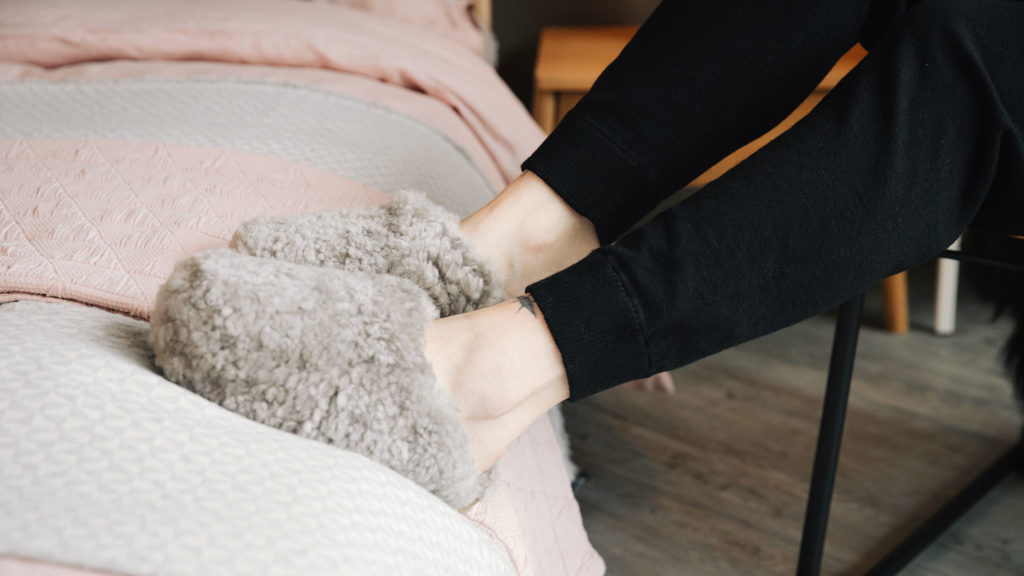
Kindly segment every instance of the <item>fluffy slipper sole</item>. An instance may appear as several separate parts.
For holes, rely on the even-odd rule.
[[[460,422],[454,400],[438,384],[424,352],[424,328],[437,314],[435,306],[415,284],[398,277],[313,267],[252,257],[227,250],[203,252],[180,262],[159,292],[151,318],[150,342],[158,364],[169,379],[230,410],[257,422],[362,454],[408,477],[456,508],[470,504],[480,497],[490,478],[476,471],[467,434]]]
[[[443,316],[463,313],[498,303],[505,299],[501,278],[488,262],[477,254],[460,230],[458,217],[432,202],[419,192],[397,192],[386,205],[340,212],[265,216],[243,223],[232,238],[231,247],[244,254],[304,264],[394,275],[408,279],[428,293]]]

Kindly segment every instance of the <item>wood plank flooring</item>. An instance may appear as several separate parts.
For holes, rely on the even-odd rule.
[[[835,317],[823,315],[673,372],[679,392],[674,397],[628,390],[611,390],[564,409],[576,462],[591,478],[578,495],[586,528],[612,574],[793,575],[794,571]],[[1011,326],[1008,321],[990,322],[991,310],[962,291],[958,333],[948,338],[931,334],[931,266],[911,273],[912,333],[895,337],[881,330],[880,295],[868,295],[824,560],[824,574],[860,574],[937,507],[1014,442],[1021,430],[1021,416],[996,356]],[[1024,575],[1024,476],[1018,475],[1005,482],[907,570],[911,575]]]

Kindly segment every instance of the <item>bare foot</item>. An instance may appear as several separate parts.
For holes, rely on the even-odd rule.
[[[439,382],[457,401],[477,466],[482,471],[490,468],[511,444],[535,420],[570,395],[562,358],[545,324],[542,313],[529,296],[521,296],[492,307],[434,321],[426,330],[426,351]],[[600,245],[592,223],[576,212],[537,176],[526,171],[490,202],[461,223],[461,228],[479,253],[491,261],[504,280],[507,295],[524,295],[525,287],[579,261]]]
[[[561,357],[539,310],[530,299],[524,297],[470,313],[436,320],[426,330],[426,354],[433,366],[439,384],[455,398],[470,438],[470,445],[478,468],[482,471],[490,468],[511,444],[531,423],[569,395],[568,383]]]
[[[676,391],[673,379],[670,372],[662,372],[646,378],[633,380],[622,385],[634,389],[649,392],[655,392],[672,395]]]

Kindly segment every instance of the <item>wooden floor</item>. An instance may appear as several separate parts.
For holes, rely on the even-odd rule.
[[[587,531],[612,575],[762,575],[793,575],[835,317],[824,315],[675,371],[678,393],[670,396],[615,389],[564,409],[577,463],[590,477],[578,495]],[[879,330],[880,297],[870,293],[866,306],[866,327],[862,330],[824,563],[824,574],[861,574],[916,524],[1015,441],[1021,427],[1021,417],[996,357],[1011,324],[989,322],[990,309],[962,292],[958,333],[950,338],[931,335],[931,272],[926,267],[911,274],[912,332],[897,337]],[[1024,477],[1018,475],[1005,482],[905,572],[914,575],[1024,575]]]

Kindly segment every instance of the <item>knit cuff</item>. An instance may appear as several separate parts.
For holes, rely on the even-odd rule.
[[[642,203],[634,201],[632,191],[642,189],[643,183],[640,170],[608,137],[580,114],[570,111],[553,132],[523,164],[522,168],[536,174],[575,210],[593,223],[602,244],[610,244],[647,213]]]
[[[548,328],[560,352],[568,377],[571,401],[576,401],[603,390],[631,380],[649,375],[648,356],[639,317],[629,294],[610,261],[596,250],[575,265],[525,288],[542,312]]]

